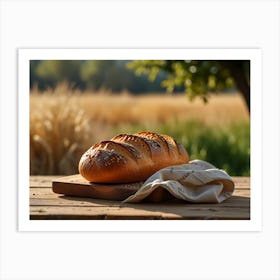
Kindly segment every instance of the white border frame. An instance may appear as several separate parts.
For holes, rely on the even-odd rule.
[[[262,160],[260,151],[262,150],[262,61],[262,54],[260,49],[18,49],[18,89],[19,103],[18,126],[21,130],[18,142],[19,155],[18,162],[18,199],[19,203],[18,208],[18,231],[78,231],[122,231],[171,231],[215,231],[261,231],[262,227]],[[132,220],[109,221],[85,220],[81,221],[71,220],[29,220],[29,107],[29,68],[30,60],[110,60],[151,59],[173,59],[196,60],[251,60],[251,66],[251,107],[251,160],[251,202],[250,200],[251,211],[250,220],[238,221],[240,220],[215,220],[207,221],[201,220],[163,221],[148,221],[142,220],[138,221]]]

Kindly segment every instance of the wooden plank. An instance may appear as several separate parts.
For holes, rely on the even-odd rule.
[[[250,182],[250,177],[246,176],[232,176],[233,179],[241,183],[246,183]]]
[[[124,204],[117,201],[75,197],[67,196],[62,196],[53,192],[51,188],[51,183],[54,177],[56,179],[62,178],[59,176],[30,176],[30,219],[127,219],[131,220],[138,219],[224,219],[250,219],[250,178],[246,177],[233,177],[236,183],[235,187],[234,196],[220,204],[192,204],[177,200],[176,203],[173,201],[157,203]]]
[[[62,205],[85,206],[85,205],[92,206],[96,203],[100,206],[101,205],[119,205],[122,203],[118,201],[106,200],[100,200],[89,198],[85,198],[66,196],[61,195],[53,193],[50,188],[38,188],[32,189],[31,187],[30,192],[30,206],[34,206],[45,205],[43,206],[51,205],[49,206]],[[245,190],[240,190],[242,191],[237,190],[232,197],[220,204],[215,204],[223,207],[229,205],[234,206],[238,206],[242,207],[245,206],[249,207],[248,203],[250,196],[249,191]],[[179,203],[180,203],[180,200],[172,199]],[[183,204],[187,202],[182,201]]]
[[[68,176],[56,179],[52,182],[52,188],[53,192],[70,196],[85,197],[89,197],[99,199],[104,199],[121,201],[136,193],[138,189],[142,186],[143,182],[130,183],[116,184],[101,184],[91,183],[84,179],[80,174],[75,174],[77,175]],[[159,187],[152,192],[145,200],[155,202],[170,200],[174,198],[168,191],[163,188]]]
[[[152,205],[146,206],[146,207],[140,204],[132,207],[118,207],[114,206],[106,207],[60,207],[56,206],[52,207],[36,206],[32,207],[30,211],[30,218],[33,219],[41,218],[48,219],[182,219],[186,220],[191,219],[199,219],[203,220],[212,219],[218,219],[223,220],[232,219],[237,220],[250,219],[250,214],[248,208],[234,208],[204,207],[196,208],[192,206],[186,207],[171,206],[167,207],[161,206],[160,211],[158,211],[158,206],[154,205],[154,208]]]
[[[99,199],[118,200],[120,201],[125,199],[131,195],[135,194],[144,182],[131,183],[121,184],[102,184],[90,183],[79,174],[75,174],[77,175],[68,176],[53,180],[52,183],[52,189],[55,193],[73,196],[82,197],[90,197]]]
[[[30,176],[30,187],[41,187],[39,188],[46,187],[51,187],[51,184],[53,180],[58,180],[66,176]],[[250,189],[250,177],[232,177],[235,183],[235,189]]]
[[[52,181],[52,189],[55,193],[73,196],[82,197],[90,197],[98,199],[102,199],[115,200],[121,201],[132,195],[136,193],[138,189],[142,186],[143,182],[120,184],[99,184],[91,183],[84,179],[80,174],[75,174],[77,175],[68,176],[56,179]],[[163,188],[158,188],[151,193],[147,199],[150,201],[155,202],[170,200],[174,197],[170,193]],[[247,185],[243,185],[247,187]]]
[[[88,198],[83,198],[64,196],[57,198],[30,198],[30,206],[73,206],[82,207],[89,206],[96,207],[118,206],[122,207],[124,205],[133,205],[131,204],[126,204],[116,201],[100,200]],[[215,207],[249,207],[249,199],[245,197],[234,196],[220,204],[215,204]],[[188,207],[190,204],[184,201],[175,200],[172,202],[170,202],[170,205],[176,201],[176,205],[179,207]],[[205,207],[213,207],[213,204],[191,204],[194,207],[199,208],[202,206]],[[161,207],[161,205],[169,205],[162,203],[157,203],[155,207]]]
[[[30,190],[30,197],[34,197],[34,196],[42,198],[45,196],[48,197],[57,197],[62,195],[58,194],[57,194],[53,192],[51,188],[35,188],[31,187]],[[240,196],[244,196],[249,197],[250,195],[250,190],[246,189],[235,189],[234,193],[232,194],[235,195]]]
[[[30,176],[29,183],[30,183],[30,187],[51,187],[51,184],[52,180],[58,179],[62,177],[63,176]]]
[[[51,188],[30,188],[29,193],[29,197],[32,198],[58,198],[59,196],[59,195],[52,192]]]

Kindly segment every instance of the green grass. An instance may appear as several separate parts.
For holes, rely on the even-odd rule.
[[[225,170],[232,176],[250,176],[250,124],[246,122],[237,123],[226,126],[218,127],[208,126],[202,123],[196,121],[180,122],[175,120],[156,127],[151,127],[148,125],[138,125],[125,128],[126,133],[134,133],[143,130],[152,130],[161,133],[170,135],[184,145],[188,152],[191,159],[199,159],[207,161],[213,164],[217,167]],[[123,132],[123,128],[119,128],[114,132],[118,133]]]

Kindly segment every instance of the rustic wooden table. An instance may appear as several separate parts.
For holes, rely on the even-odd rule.
[[[235,190],[232,197],[220,204],[194,204],[178,201],[173,201],[157,203],[122,204],[120,201],[113,201],[96,199],[65,196],[53,193],[51,181],[59,176],[30,176],[30,219],[69,219],[73,220],[82,219],[128,219],[132,220],[141,219],[182,219],[201,220],[208,219],[231,220],[245,220],[250,219],[250,177],[233,177],[235,184]]]

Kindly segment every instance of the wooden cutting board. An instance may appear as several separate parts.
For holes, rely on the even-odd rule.
[[[80,174],[63,177],[52,181],[52,189],[54,193],[66,195],[71,196],[84,197],[100,199],[113,200],[121,201],[132,195],[136,193],[138,189],[142,186],[143,182],[120,184],[101,184],[91,183],[85,180]],[[145,200],[152,202],[157,202],[171,199],[172,197],[169,192],[162,188],[158,188]]]

